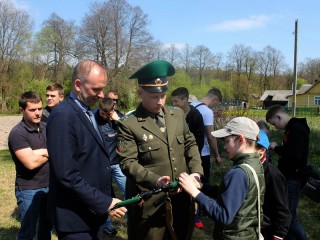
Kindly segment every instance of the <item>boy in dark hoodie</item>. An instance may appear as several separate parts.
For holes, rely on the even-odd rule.
[[[279,145],[275,142],[271,142],[269,148],[279,155],[278,166],[279,169],[286,178],[288,187],[288,197],[289,207],[292,217],[290,228],[286,239],[300,239],[302,240],[307,239],[305,232],[297,216],[297,209],[300,196],[301,190],[306,182],[307,178],[306,174],[307,170],[309,147],[309,137],[310,131],[305,118],[300,118],[290,117],[287,113],[284,108],[279,105],[271,106],[266,114],[266,121],[271,124],[277,129],[285,130],[282,145]]]

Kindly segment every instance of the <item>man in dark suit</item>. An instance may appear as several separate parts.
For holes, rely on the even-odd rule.
[[[175,71],[172,65],[168,62],[159,60],[145,65],[129,78],[138,78],[138,95],[141,99],[141,103],[135,111],[121,119],[118,123],[119,133],[117,151],[120,157],[120,167],[127,177],[126,196],[129,198],[156,188],[165,186],[176,179],[182,171],[188,171],[191,175],[199,180],[203,173],[200,156],[194,136],[190,131],[185,120],[184,112],[179,108],[165,106],[166,94],[168,87],[168,81],[166,77],[173,75]],[[143,240],[150,239],[154,240],[171,239],[190,239],[193,228],[194,208],[190,197],[182,192],[174,195],[166,195],[162,193],[153,196],[138,206],[134,205],[128,207],[128,240]]]
[[[75,67],[72,78],[73,89],[68,99],[57,106],[51,113],[48,120],[47,129],[47,140],[48,150],[50,157],[50,195],[52,199],[54,207],[54,223],[59,239],[69,240],[74,239],[103,239],[102,226],[108,215],[114,217],[120,217],[125,215],[126,209],[122,208],[117,209],[108,213],[108,210],[121,200],[111,197],[111,171],[109,157],[104,147],[104,143],[96,127],[96,123],[90,109],[99,99],[104,97],[103,89],[106,85],[107,79],[107,73],[105,68],[100,63],[89,60],[81,62]]]

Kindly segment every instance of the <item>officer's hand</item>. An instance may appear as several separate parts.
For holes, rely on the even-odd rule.
[[[125,216],[125,214],[127,211],[128,210],[124,207],[119,207],[121,208],[117,208],[109,212],[108,215],[111,217],[116,218]],[[109,209],[110,209],[117,203],[122,201],[116,198],[113,198],[111,205],[110,204]]]
[[[160,188],[170,183],[170,177],[168,176],[163,176],[159,178],[156,185]]]

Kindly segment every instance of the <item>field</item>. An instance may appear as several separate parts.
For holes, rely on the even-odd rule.
[[[14,187],[15,169],[8,150],[0,150],[0,198],[0,240],[10,240],[15,239],[19,226],[15,195],[14,194]],[[314,202],[305,196],[302,196],[299,206],[298,211],[300,218],[309,238],[309,239],[316,240],[320,239],[320,204]],[[316,166],[320,167],[320,140],[319,117],[308,118],[308,123],[312,130],[310,138],[310,162]],[[202,217],[205,226],[203,230],[195,229],[193,235],[193,239],[212,239],[212,230],[215,223],[207,217]],[[225,171],[231,166],[231,161],[225,160],[220,166],[212,165],[212,183],[218,184]],[[126,226],[125,219],[112,220],[113,224],[117,229],[118,233],[116,236],[112,237],[105,235],[105,239],[109,239],[122,240],[127,239],[126,232]],[[273,142],[275,140],[279,142],[281,138],[281,132],[272,130],[270,138]],[[254,116],[255,120],[263,119],[264,114],[255,114]],[[221,142],[219,142],[219,148],[222,153],[223,146]],[[52,240],[56,240],[57,238],[53,232]],[[219,124],[221,124],[226,120],[233,116],[226,116],[226,119]],[[276,161],[276,157],[272,158]]]

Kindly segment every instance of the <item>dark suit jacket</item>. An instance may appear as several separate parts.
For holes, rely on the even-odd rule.
[[[48,120],[47,129],[47,146],[49,155],[50,169],[50,195],[54,202],[54,223],[56,230],[64,232],[72,232],[87,231],[99,227],[107,218],[106,212],[112,201],[111,194],[111,174],[110,163],[107,152],[105,151],[104,144],[98,135],[89,119],[72,98],[69,98],[60,104],[52,111]]]

